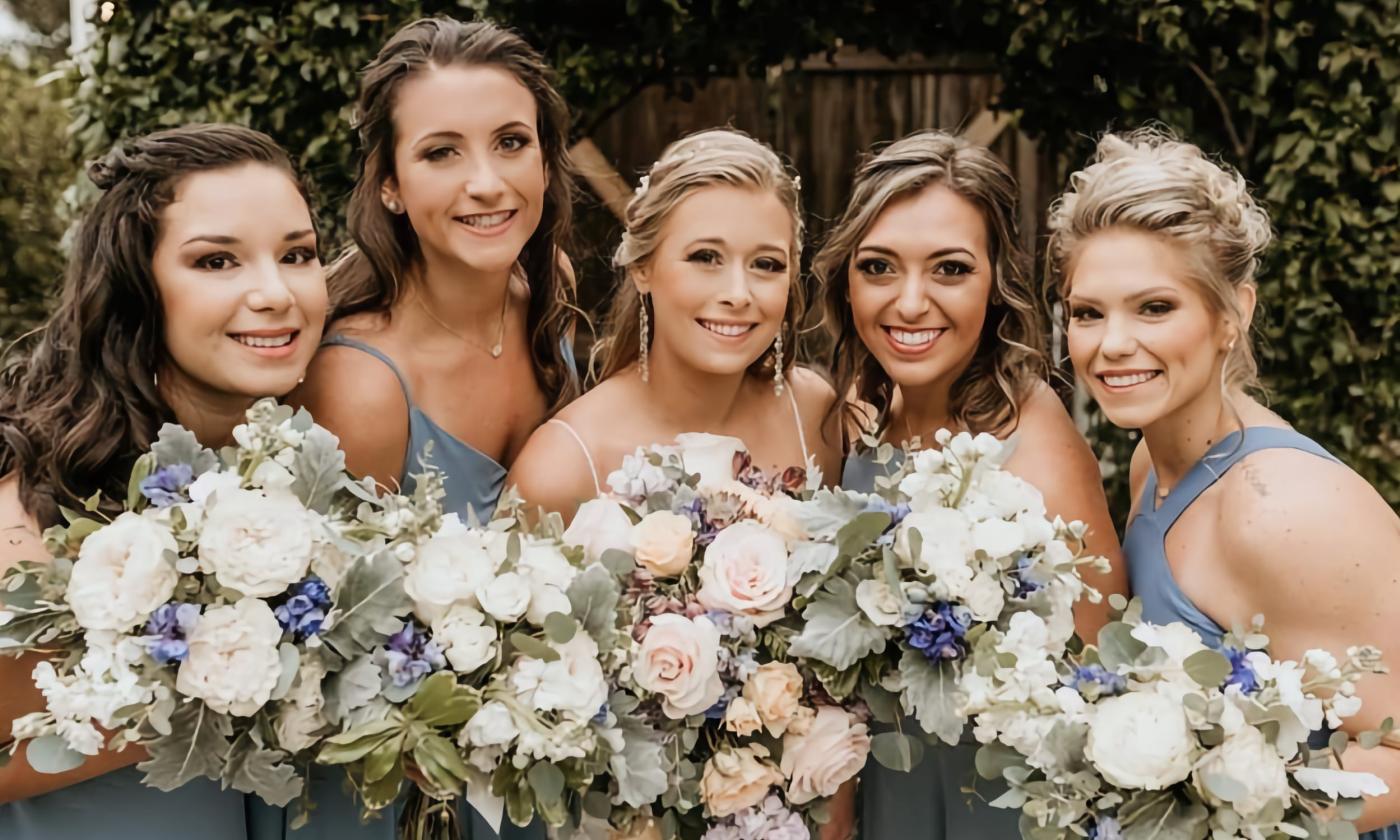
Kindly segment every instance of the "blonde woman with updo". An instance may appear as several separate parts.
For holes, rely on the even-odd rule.
[[[847,207],[814,260],[827,325],[832,335],[835,387],[851,401],[840,408],[850,441],[863,433],[897,446],[930,446],[939,428],[1017,439],[1006,468],[1041,490],[1049,513],[1089,524],[1088,551],[1111,559],[1111,572],[1085,575],[1105,594],[1127,590],[1096,459],[1045,380],[1048,371],[1040,317],[1029,288],[1016,226],[1018,188],[1007,166],[986,148],[945,132],[923,131],[890,144],[859,166]],[[1018,836],[1018,812],[987,805],[1001,791],[977,778],[973,764],[977,746],[969,731],[957,746],[932,746],[910,773],[893,772],[871,759],[861,777],[861,836],[875,840],[1004,838]],[[872,451],[857,445],[846,460],[841,485],[848,489],[872,491],[877,476],[895,465],[878,463]],[[1080,634],[1092,639],[1106,619],[1105,606],[1082,602],[1075,611]],[[908,734],[920,731],[913,717],[899,724]]]
[[[1218,648],[1225,629],[1263,613],[1274,656],[1298,661],[1309,647],[1341,653],[1351,646],[1375,644],[1393,657],[1400,627],[1400,520],[1367,482],[1252,396],[1259,386],[1248,330],[1256,307],[1256,270],[1272,236],[1267,217],[1237,172],[1211,161],[1199,149],[1154,129],[1103,137],[1089,166],[1075,175],[1050,212],[1049,278],[1065,299],[1069,350],[1077,375],[1112,423],[1143,433],[1130,467],[1134,500],[1123,544],[1134,594],[1142,600],[1146,621],[1185,623]],[[1385,780],[1392,793],[1368,801],[1357,825],[1367,840],[1400,840],[1400,746],[1391,735],[1378,749],[1346,751],[1345,769],[1371,772]],[[1368,677],[1356,687],[1362,708],[1343,728],[1354,735],[1400,712],[1400,674]]]
[[[771,148],[738,131],[718,128],[691,135],[667,146],[627,207],[625,231],[613,261],[621,276],[595,358],[600,363],[599,384],[533,433],[508,477],[528,503],[572,518],[580,504],[607,491],[607,475],[638,447],[670,443],[681,433],[704,432],[740,438],[760,468],[780,470],[813,462],[827,476],[835,476],[841,461],[837,436],[822,425],[835,397],[826,381],[795,363],[795,346],[804,300],[798,272],[803,230],[798,185]]]

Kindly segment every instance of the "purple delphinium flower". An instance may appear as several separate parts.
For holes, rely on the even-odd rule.
[[[290,596],[285,602],[275,607],[274,614],[285,631],[293,633],[295,640],[299,642],[319,633],[331,604],[330,589],[319,577],[312,575],[295,585],[289,590]]]
[[[1259,690],[1258,676],[1247,660],[1248,651],[1229,646],[1220,649],[1231,665],[1231,672],[1222,686],[1222,690],[1231,686],[1237,686],[1243,694],[1252,694]]]
[[[391,636],[386,643],[386,659],[393,684],[399,688],[407,687],[433,672],[446,667],[445,657],[425,629],[420,627],[413,620],[407,620],[400,631]]]
[[[151,658],[162,665],[183,661],[188,655],[188,638],[200,616],[201,608],[195,604],[169,602],[157,608],[149,617],[142,640]]]
[[[1113,696],[1126,690],[1127,682],[1125,677],[1106,669],[1100,664],[1092,664],[1087,666],[1076,667],[1069,683],[1070,687],[1078,691],[1089,699],[1105,696]]]
[[[715,539],[719,530],[708,517],[708,513],[703,499],[697,497],[676,511],[678,514],[687,516],[696,530],[695,545],[702,547],[708,546]]]
[[[163,508],[188,501],[185,490],[193,479],[193,470],[190,464],[178,463],[160,468],[142,480],[139,485],[139,492],[157,507]]]
[[[964,637],[973,622],[969,611],[965,606],[943,602],[937,602],[925,611],[922,616],[903,628],[909,645],[923,654],[929,661],[934,663],[945,660],[959,660],[965,657],[970,649]]]
[[[1089,840],[1124,840],[1120,824],[1113,816],[1101,815],[1096,818],[1094,824],[1090,827]]]

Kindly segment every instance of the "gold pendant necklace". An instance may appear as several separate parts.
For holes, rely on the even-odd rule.
[[[455,330],[441,319],[424,304],[421,296],[415,296],[415,301],[424,312],[435,322],[450,334],[467,344],[488,353],[493,359],[497,359],[502,355],[505,319],[510,292],[509,283],[503,294],[503,300],[495,343],[489,349],[482,347],[479,343]]]

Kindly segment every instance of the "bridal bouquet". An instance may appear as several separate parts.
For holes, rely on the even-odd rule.
[[[347,655],[379,634],[387,619],[382,591],[398,573],[396,554],[439,525],[441,482],[428,474],[413,497],[377,497],[372,486],[349,480],[337,439],[301,413],[266,400],[255,404],[234,432],[235,444],[216,453],[199,445],[191,431],[169,424],[134,468],[123,512],[109,520],[99,514],[100,498],[88,499],[85,512],[63,511],[68,523],[44,534],[53,562],[20,564],[5,574],[0,653],[46,653],[32,673],[48,708],[13,721],[14,748],[26,741],[29,762],[41,772],[63,772],[103,749],[139,744],[150,757],[138,765],[148,784],[167,791],[202,775],[280,806],[294,800],[304,787],[296,757],[379,690]]]
[[[1073,633],[1073,605],[1087,589],[1077,571],[1082,564],[1105,564],[1103,558],[1082,557],[1084,525],[1048,519],[1039,491],[1001,468],[1010,448],[989,435],[951,434],[944,430],[936,438],[942,448],[909,454],[891,478],[879,481],[875,493],[823,489],[802,504],[797,517],[805,533],[793,552],[791,574],[797,580],[795,604],[803,620],[787,654],[809,664],[832,698],[861,697],[880,721],[897,722],[903,713],[914,716],[924,733],[956,744],[973,713],[967,682],[996,674],[1001,654],[989,640],[1033,624],[1040,630],[1032,642],[1051,661],[1063,654]],[[894,769],[908,770],[923,755],[922,739],[898,730],[877,735],[872,746],[877,760]],[[887,444],[879,454],[888,462],[893,454]]]
[[[455,799],[465,788],[467,800],[491,823],[499,828],[502,811],[517,825],[527,825],[536,813],[555,826],[565,821],[572,792],[586,788],[610,753],[605,722],[609,686],[601,663],[612,642],[613,614],[600,606],[617,598],[616,584],[604,569],[580,571],[580,553],[560,544],[558,518],[531,529],[514,500],[507,499],[491,524],[468,526],[447,516],[440,529],[394,552],[403,572],[378,598],[393,599],[379,613],[395,617],[361,639],[360,652],[350,664],[367,702],[355,711],[348,729],[327,739],[316,760],[346,766],[371,810],[391,803],[406,776],[413,775],[423,796],[413,798],[405,824],[406,837],[457,836]]]
[[[1034,631],[1014,628],[992,644],[1001,657],[995,672],[980,676],[970,691],[978,718],[978,772],[986,778],[1004,778],[1011,789],[992,804],[1022,810],[1022,833],[1029,838],[1241,837],[1250,840],[1278,837],[1355,837],[1355,829],[1329,830],[1330,814],[1345,820],[1359,816],[1362,796],[1386,794],[1386,784],[1371,774],[1329,768],[1327,751],[1309,748],[1310,733],[1335,728],[1361,707],[1354,686],[1363,675],[1383,670],[1378,649],[1352,647],[1341,662],[1323,650],[1309,650],[1301,662],[1273,660],[1266,651],[1268,643],[1258,618],[1248,633],[1227,635],[1220,650],[1212,650],[1185,624],[1154,625],[1141,620],[1139,603],[1112,597],[1120,618],[1104,627],[1096,644],[1056,665],[1028,640]],[[1348,743],[1345,732],[1333,733],[1329,751],[1339,757]],[[1375,746],[1386,732],[1362,734],[1361,746]]]
[[[620,644],[613,692],[606,713],[614,744],[607,775],[583,799],[585,813],[634,833],[651,819],[658,820],[660,836],[725,840],[808,837],[811,825],[824,821],[824,801],[864,766],[870,743],[862,710],[841,705],[787,654],[793,630],[785,625],[793,593],[792,548],[804,538],[799,517],[811,472],[797,467],[772,477],[755,468],[738,440],[707,435],[683,435],[674,446],[640,450],[609,478],[612,496],[585,503],[565,536],[618,578],[624,591],[608,595]]]

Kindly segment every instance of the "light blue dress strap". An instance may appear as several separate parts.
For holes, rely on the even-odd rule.
[[[240,792],[220,790],[219,783],[202,778],[168,793],[143,785],[141,772],[134,767],[126,767],[40,796],[0,805],[0,838],[7,840],[92,840],[96,838],[151,840],[182,840],[191,836],[192,826],[198,826],[198,836],[215,840],[246,840],[245,797]]]
[[[975,758],[978,745],[967,730],[957,745],[929,744],[920,763],[907,773],[888,769],[871,757],[862,771],[859,800],[859,836],[864,840],[995,840],[1019,838],[1019,811],[993,808],[986,803],[1005,792],[1005,783],[982,780],[975,771]],[[843,465],[842,488],[872,493],[876,477],[890,475],[900,467],[905,454],[897,449],[891,462],[878,464],[871,449],[850,454]],[[901,722],[901,730],[911,734],[921,733],[918,722],[910,716]],[[877,732],[894,730],[890,724],[875,724]]]

